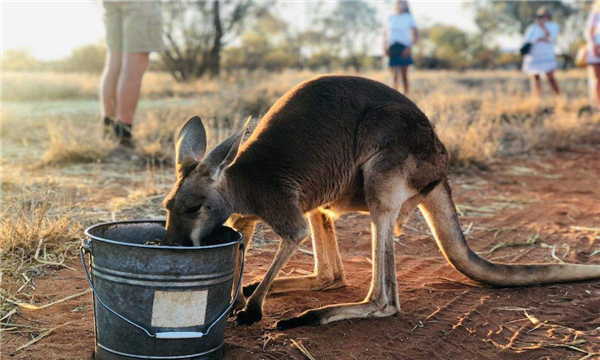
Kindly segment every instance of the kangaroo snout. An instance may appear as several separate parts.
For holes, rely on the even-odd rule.
[[[184,225],[168,216],[166,224],[166,234],[163,244],[170,246],[192,246],[194,245],[191,239],[191,232],[188,226]]]

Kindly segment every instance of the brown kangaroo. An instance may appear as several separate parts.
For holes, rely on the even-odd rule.
[[[217,146],[206,156],[206,133],[200,117],[191,118],[182,129],[177,142],[177,182],[165,201],[167,212],[167,243],[186,243],[201,244],[203,238],[229,219],[231,224],[243,233],[246,246],[250,243],[256,222],[261,221],[269,225],[282,240],[273,262],[266,273],[247,300],[240,296],[237,320],[239,324],[252,324],[262,318],[262,305],[268,291],[277,292],[305,289],[315,290],[340,287],[346,284],[334,229],[334,217],[348,211],[369,212],[372,223],[372,281],[368,295],[362,302],[334,305],[306,311],[300,315],[277,323],[278,329],[321,324],[346,319],[390,316],[400,311],[395,268],[393,228],[400,229],[407,216],[418,206],[423,213],[444,256],[453,267],[474,280],[497,286],[519,286],[600,278],[600,265],[549,264],[515,265],[492,263],[478,256],[468,247],[460,227],[448,183],[448,155],[427,118],[409,99],[379,82],[352,76],[323,76],[301,83],[279,99],[258,124],[249,139],[240,146],[242,135],[234,135]],[[311,233],[315,256],[315,272],[310,276],[275,278],[298,247]]]

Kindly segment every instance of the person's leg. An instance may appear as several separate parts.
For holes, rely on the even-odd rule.
[[[124,53],[117,89],[117,103],[116,116],[118,120],[126,124],[132,124],[139,97],[143,75],[148,67],[149,61],[149,53]]]
[[[393,79],[393,88],[398,91],[399,91],[399,68],[395,66],[394,67],[390,67],[392,73]]]
[[[554,76],[554,72],[552,71],[551,71],[547,73],[547,77],[552,88],[552,89],[556,95],[560,95],[560,90],[556,80]]]
[[[538,97],[541,97],[541,78],[539,74],[535,74],[533,78],[534,88],[534,95]]]
[[[597,108],[598,107],[600,98],[600,64],[593,64],[593,69],[595,74],[596,90],[596,96],[594,104]]]
[[[101,99],[103,107],[103,116],[113,118],[116,116],[117,104],[117,88],[120,70],[121,70],[121,61],[122,53],[118,52],[111,52],[107,52],[106,60],[101,82]]]
[[[403,82],[404,90],[404,94],[407,95],[409,94],[409,87],[408,70],[408,66],[402,66],[401,69],[402,78]]]
[[[117,119],[129,127],[132,125],[140,93],[143,76],[149,64],[149,54],[154,51],[160,51],[162,47],[162,33],[161,6],[159,1],[130,1],[122,2],[123,16],[123,55],[122,64],[117,91]]]
[[[117,124],[115,119],[117,111],[117,92],[118,80],[121,69],[122,47],[123,43],[122,24],[122,13],[120,3],[103,1],[104,15],[104,20],[106,32],[107,53],[100,88],[100,99],[102,103],[103,111],[103,116],[104,136],[110,136],[113,134],[119,134],[116,128]]]

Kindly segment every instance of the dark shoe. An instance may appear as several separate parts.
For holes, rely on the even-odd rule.
[[[132,136],[132,128],[131,124],[126,124],[120,121],[113,119],[109,117],[104,117],[104,137],[116,137],[121,145],[128,147],[133,147]]]
[[[103,136],[106,140],[106,138],[110,138],[114,136],[114,127],[116,123],[115,122],[112,118],[108,117],[104,117],[103,124]]]
[[[126,124],[121,122],[117,122],[115,125],[115,133],[117,137],[119,140],[120,144],[126,147],[133,147],[132,136],[132,128],[131,124]]]

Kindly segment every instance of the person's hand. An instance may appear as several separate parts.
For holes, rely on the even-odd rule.
[[[390,56],[390,52],[389,47],[385,47],[384,50],[385,55],[389,57]]]
[[[411,47],[406,47],[402,52],[402,57],[404,58],[408,58],[411,54]]]
[[[546,36],[538,40],[540,42],[544,42],[549,43],[550,41],[550,33],[548,29],[546,27],[546,23],[548,22],[548,18],[546,17],[542,17],[544,18],[539,19],[539,24],[543,31],[545,35]]]

